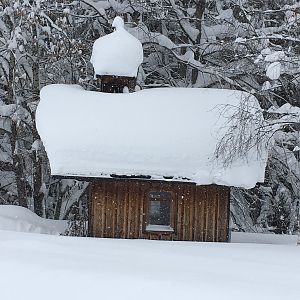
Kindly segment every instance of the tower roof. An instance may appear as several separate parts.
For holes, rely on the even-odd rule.
[[[116,30],[112,33],[99,38],[94,42],[92,55],[91,58],[91,63],[93,64],[94,70],[97,75],[112,75],[119,76],[136,77],[139,65],[143,62],[143,50],[141,42],[129,33],[128,33],[124,27],[124,22],[122,18],[116,17],[113,22],[112,26]]]

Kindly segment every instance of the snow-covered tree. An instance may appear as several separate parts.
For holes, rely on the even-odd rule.
[[[64,82],[76,83],[85,80],[89,77],[87,63],[89,53],[82,53],[90,48],[84,45],[89,42],[89,36],[93,35],[93,30],[87,26],[89,22],[82,22],[83,16],[77,18],[76,12],[83,9],[78,5],[61,2],[45,1],[33,1],[0,1],[0,8],[0,108],[0,134],[1,144],[0,169],[2,197],[9,203],[16,202],[22,206],[31,208],[39,215],[46,215],[48,191],[50,184],[56,184],[50,182],[48,163],[35,127],[35,111],[39,98],[39,91],[42,86],[49,83]],[[71,8],[75,16],[70,15]],[[84,35],[85,39],[80,38]]]
[[[266,182],[249,191],[235,190],[232,195],[232,213],[234,226],[240,230],[287,232],[296,231],[300,180],[299,171],[300,127],[299,122],[300,92],[300,2],[296,0],[267,1],[257,0],[87,0],[77,1],[59,0],[55,1],[45,0],[0,0],[0,198],[2,203],[17,203],[35,210],[39,215],[61,218],[68,214],[74,202],[81,201],[86,185],[70,180],[50,179],[48,163],[35,128],[34,112],[38,101],[40,87],[50,83],[80,83],[88,89],[93,89],[93,72],[89,61],[93,40],[112,31],[111,22],[116,15],[122,16],[129,31],[143,42],[145,58],[139,73],[138,84],[144,88],[167,86],[230,88],[244,90],[256,96],[264,110],[264,114],[268,124],[265,131],[273,132],[274,146],[271,151],[266,176]]]

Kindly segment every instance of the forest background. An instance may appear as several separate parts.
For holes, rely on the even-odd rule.
[[[112,32],[111,21],[118,15],[124,18],[127,29],[142,42],[144,50],[144,61],[139,71],[138,84],[143,88],[168,87],[187,87],[226,88],[244,90],[256,96],[263,110],[268,125],[263,129],[272,135],[273,145],[270,149],[265,182],[250,190],[234,188],[231,194],[231,226],[234,230],[252,232],[294,233],[299,229],[300,165],[300,1],[296,0],[100,0],[71,1],[26,0],[0,0],[0,204],[14,204],[29,208],[40,216],[57,219],[82,220],[87,219],[87,183],[68,179],[51,178],[48,160],[35,126],[35,112],[39,99],[39,91],[45,85],[55,83],[79,84],[88,89],[95,89],[92,66],[89,61],[93,43],[99,37]]]

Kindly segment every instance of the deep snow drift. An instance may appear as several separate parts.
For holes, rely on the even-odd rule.
[[[150,89],[128,94],[111,94],[87,91],[76,85],[50,85],[41,89],[41,100],[38,106],[36,119],[37,127],[49,157],[52,175],[96,177],[108,177],[112,175],[145,175],[155,179],[163,180],[167,177],[176,180],[187,180],[200,184],[214,184],[251,188],[258,182],[263,182],[267,155],[266,150],[259,155],[255,146],[242,158],[238,158],[225,168],[222,162],[215,159],[214,152],[219,141],[231,126],[230,118],[246,98],[249,104],[244,112],[244,118],[250,117],[246,127],[241,129],[243,134],[247,135],[247,130],[252,132],[254,137],[257,126],[261,125],[262,115],[256,99],[248,94],[238,91],[210,89],[182,88],[164,88]],[[250,116],[255,115],[257,123],[252,123]]]
[[[67,221],[59,220],[54,220],[42,218],[38,216],[34,213],[27,209],[19,206],[7,205],[0,205],[0,230],[9,230],[14,231],[35,233],[52,234],[59,234],[63,233],[67,228]]]
[[[292,246],[241,244],[229,244],[132,240],[120,240],[61,237],[0,231],[0,265],[1,299],[10,300],[42,300],[65,299],[80,300],[84,299],[129,300],[148,300],[159,299],[182,300],[186,299],[233,300],[294,300],[300,298],[299,272],[300,268],[300,247]]]

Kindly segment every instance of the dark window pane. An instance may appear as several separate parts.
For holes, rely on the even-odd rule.
[[[166,192],[151,192],[149,195],[149,224],[152,225],[165,225],[169,226],[170,224],[170,218],[171,194]]]

